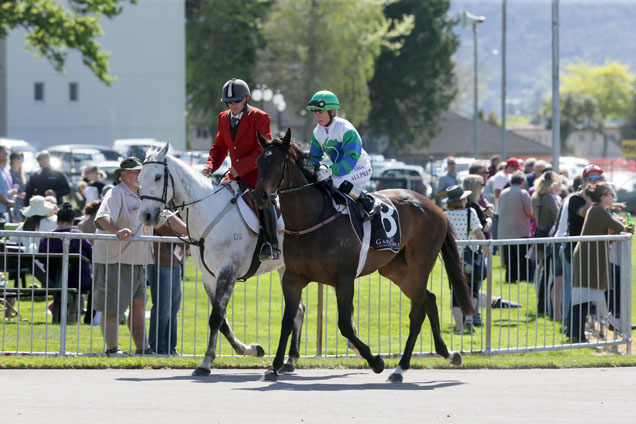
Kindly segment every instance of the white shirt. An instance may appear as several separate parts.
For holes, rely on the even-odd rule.
[[[34,252],[38,252],[40,240],[40,237],[10,237],[10,241],[21,244],[25,247],[24,251],[29,253]],[[57,228],[57,219],[56,215],[52,215],[54,216],[45,217],[40,220],[37,227],[34,231],[41,232],[51,232]],[[18,226],[17,231],[23,231],[23,223]]]
[[[570,193],[563,201],[561,208],[559,220],[556,224],[558,226],[554,235],[556,237],[563,237],[567,235],[568,223],[568,206],[571,195]]]
[[[497,172],[494,176],[493,187],[493,192],[495,193],[494,202],[494,213],[498,215],[499,199],[496,195],[496,190],[503,190],[506,185],[510,182],[510,175],[505,173],[503,170]]]
[[[139,217],[139,210],[141,203],[139,195],[122,182],[109,191],[105,196],[96,215],[95,220],[106,216],[122,228],[128,228],[136,235],[153,235],[152,227],[144,227]],[[152,248],[152,243],[142,242],[133,242],[129,240],[120,241],[100,240],[95,240],[93,251],[93,262],[98,263],[117,263],[137,265],[145,265],[153,263]],[[98,228],[95,233],[102,234],[111,234]]]

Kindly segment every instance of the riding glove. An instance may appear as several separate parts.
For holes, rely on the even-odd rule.
[[[332,168],[331,167],[327,167],[325,168],[321,168],[316,172],[317,180],[318,181],[323,181],[327,179],[332,176],[333,172]]]

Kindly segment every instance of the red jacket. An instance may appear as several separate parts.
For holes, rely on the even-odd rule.
[[[263,150],[257,139],[257,129],[265,138],[272,139],[269,114],[257,108],[248,106],[239,124],[235,140],[232,139],[230,128],[230,110],[220,113],[217,125],[218,131],[205,166],[215,171],[221,166],[229,151],[232,165],[238,174],[241,181],[252,188],[256,185],[258,173],[256,162]]]

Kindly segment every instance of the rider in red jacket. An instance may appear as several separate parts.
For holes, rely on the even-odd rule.
[[[220,167],[229,152],[232,164],[228,177],[232,179],[239,179],[249,187],[254,188],[257,182],[258,172],[256,161],[263,150],[257,139],[257,129],[265,138],[272,139],[269,115],[260,109],[248,105],[250,90],[248,86],[242,79],[231,79],[224,84],[221,101],[226,103],[229,109],[219,114],[217,126],[218,132],[210,152],[209,157],[203,170],[203,175],[209,176]],[[263,209],[263,223],[266,240],[259,255],[261,260],[270,259],[278,259],[280,254],[276,230],[276,216],[274,206],[270,204],[269,208]]]

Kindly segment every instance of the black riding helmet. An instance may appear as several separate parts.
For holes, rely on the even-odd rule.
[[[233,78],[225,83],[222,90],[222,96],[221,101],[224,102],[234,101],[238,101],[242,99],[247,96],[250,96],[250,91],[249,87],[246,82],[240,79]]]

